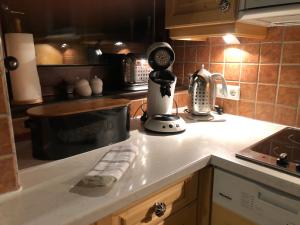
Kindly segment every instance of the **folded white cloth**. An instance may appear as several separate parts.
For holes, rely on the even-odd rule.
[[[110,149],[110,151],[104,155],[104,156],[90,172],[86,174],[82,181],[85,185],[96,186],[109,186],[121,178],[135,158],[137,154],[137,147],[133,145],[129,145],[125,146],[116,146]]]

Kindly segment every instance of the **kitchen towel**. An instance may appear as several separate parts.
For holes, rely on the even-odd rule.
[[[115,182],[120,179],[129,167],[134,160],[137,154],[137,147],[133,145],[124,145],[122,146],[116,146],[110,149],[110,151],[104,155],[104,156],[91,171],[86,174],[82,181],[85,185],[92,186],[111,186]]]

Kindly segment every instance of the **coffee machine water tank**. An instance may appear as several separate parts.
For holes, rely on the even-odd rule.
[[[148,116],[152,116],[158,114],[172,114],[173,99],[175,88],[177,78],[176,77],[172,72],[166,70],[164,71],[152,71],[149,76],[148,86],[149,92],[148,90],[147,112]]]
[[[153,69],[149,76],[148,85],[147,108],[147,112],[148,116],[159,114],[171,114],[172,110],[173,100],[176,83],[177,77],[167,68],[171,67],[175,59],[175,54],[173,50],[169,44],[164,42],[158,42],[150,46],[147,51],[148,61],[149,64]]]

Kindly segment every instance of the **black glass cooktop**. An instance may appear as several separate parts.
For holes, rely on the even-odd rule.
[[[286,128],[271,136],[236,154],[237,157],[270,167],[274,169],[294,175],[300,177],[300,129],[290,128]]]

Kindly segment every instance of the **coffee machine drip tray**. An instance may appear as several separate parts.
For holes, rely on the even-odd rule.
[[[237,157],[247,160],[287,173],[300,177],[300,129],[299,129],[289,127],[282,130],[250,147],[236,154]]]

